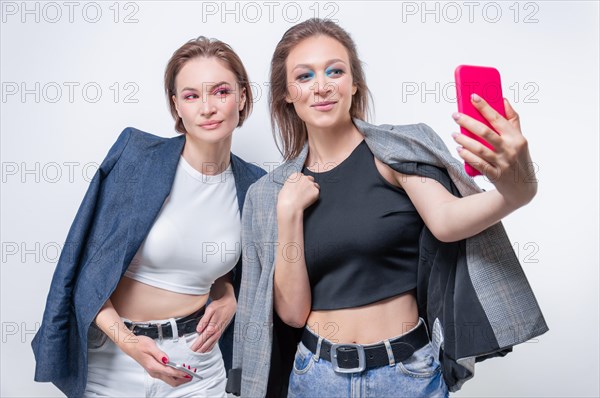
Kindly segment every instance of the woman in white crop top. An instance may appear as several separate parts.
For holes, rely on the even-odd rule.
[[[92,326],[98,337],[88,339],[88,370],[84,396],[225,396],[226,373],[218,341],[235,314],[236,304],[231,273],[241,256],[240,225],[241,206],[232,169],[231,148],[233,130],[241,125],[250,112],[252,100],[248,76],[239,58],[226,43],[201,37],[185,44],[174,53],[165,70],[165,89],[178,132],[185,134],[185,142],[179,158],[171,190],[146,237],[114,291],[98,313]],[[188,373],[166,365],[175,364],[190,369]],[[265,172],[252,165],[253,172],[259,176]]]

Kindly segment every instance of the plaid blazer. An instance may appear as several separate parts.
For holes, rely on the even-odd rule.
[[[479,234],[458,242],[445,243],[438,241],[425,226],[420,236],[420,256],[418,268],[417,299],[420,315],[426,319],[434,347],[439,354],[443,374],[450,391],[458,391],[465,381],[473,377],[475,363],[491,357],[507,355],[513,346],[545,333],[548,327],[502,224],[498,222]],[[252,185],[247,194],[242,220],[243,269],[234,336],[233,361],[228,390],[246,397],[286,396],[288,379],[299,334],[279,320],[273,309],[273,279],[277,228],[276,207],[277,195],[290,174],[301,171],[306,159],[308,148],[307,142],[299,156],[284,163]],[[374,126],[357,118],[353,122],[364,136],[366,143],[377,158],[399,172],[412,175],[416,174],[436,179],[456,196],[468,196],[482,191],[464,171],[462,163],[453,157],[440,137],[427,124]]]

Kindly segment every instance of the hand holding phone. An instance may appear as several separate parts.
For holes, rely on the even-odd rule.
[[[463,114],[467,115],[483,123],[493,131],[495,131],[490,124],[473,105],[471,101],[471,96],[474,92],[482,98],[494,109],[502,116],[506,117],[504,106],[500,76],[499,72],[495,68],[489,67],[466,65],[459,65],[455,70],[455,79],[457,95],[458,111]],[[478,141],[492,150],[495,150],[489,143],[461,126],[461,133]],[[467,163],[465,163],[465,171],[470,176],[482,175],[479,171]]]
[[[170,361],[169,361],[165,363],[165,365],[178,370],[182,371],[190,376],[202,379],[202,378],[199,374],[192,370],[182,365],[180,365]]]

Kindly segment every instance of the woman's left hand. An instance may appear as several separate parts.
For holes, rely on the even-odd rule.
[[[202,353],[211,351],[233,318],[237,308],[237,302],[233,294],[228,294],[218,299],[213,299],[206,309],[204,314],[199,323],[196,330],[199,334],[198,338],[194,342],[190,348],[194,351]]]
[[[476,108],[499,134],[492,130],[484,124],[466,115],[456,113],[452,116],[458,124],[489,143],[494,149],[490,149],[476,140],[459,133],[452,134],[455,141],[462,146],[457,148],[460,157],[487,177],[495,186],[498,191],[504,198],[508,205],[515,209],[528,203],[535,195],[537,191],[537,180],[534,174],[535,170],[528,148],[528,143],[521,131],[519,117],[507,100],[503,99],[507,118],[502,116],[488,104],[485,100],[474,94],[470,100]]]

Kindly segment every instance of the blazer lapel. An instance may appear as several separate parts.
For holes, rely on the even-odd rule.
[[[307,157],[308,151],[308,141],[306,141],[302,150],[299,155],[295,158],[287,161],[273,171],[273,180],[277,183],[283,185],[289,176],[295,172],[301,172]]]
[[[241,218],[245,197],[248,189],[251,184],[256,180],[253,176],[251,170],[246,166],[242,160],[232,153],[230,159],[232,167],[232,171],[235,182],[238,204]]]
[[[278,168],[274,170],[273,178],[274,182],[283,185],[290,175],[295,172],[301,172],[307,157],[308,151],[308,139],[304,145],[303,149],[297,157],[286,162]],[[371,128],[373,126],[359,119],[354,118],[353,121],[358,130],[365,138],[369,147],[380,160],[382,158],[381,154],[385,153],[384,148],[377,145],[379,136],[381,136],[387,133],[386,131],[380,131]]]

